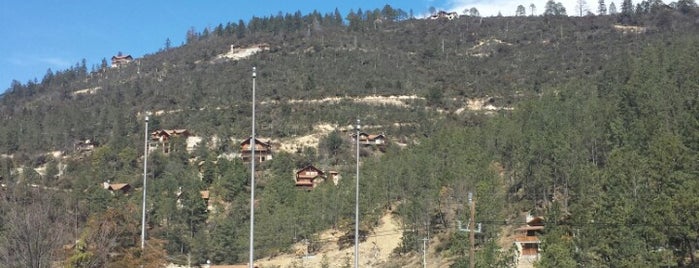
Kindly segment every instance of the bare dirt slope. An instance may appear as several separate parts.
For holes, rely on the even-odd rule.
[[[342,267],[348,263],[353,265],[354,261],[354,247],[350,247],[340,250],[336,242],[341,234],[335,231],[326,231],[320,235],[320,241],[329,241],[323,245],[320,250],[312,255],[306,255],[303,250],[305,246],[299,243],[294,247],[300,249],[296,254],[287,254],[268,259],[257,260],[257,264],[261,267],[321,267],[324,263],[331,267]],[[386,213],[380,220],[380,224],[372,231],[365,242],[359,244],[360,267],[378,267],[389,262],[391,254],[395,248],[399,246],[402,235],[401,225],[399,220],[393,217],[390,213]]]

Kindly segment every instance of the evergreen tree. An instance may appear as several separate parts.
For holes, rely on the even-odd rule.
[[[469,9],[469,16],[476,17],[480,17],[480,14],[477,8],[473,7]]]
[[[339,26],[343,24],[342,16],[338,9],[336,7],[333,13],[334,22],[336,26]]]
[[[608,10],[610,15],[616,15],[617,13],[616,5],[613,3],[615,2],[611,2],[609,6],[609,10]]]
[[[605,3],[604,0],[599,0],[598,3],[598,15],[606,15],[607,13],[607,8]]]
[[[633,4],[631,0],[623,0],[622,3],[621,9],[621,13],[620,14],[622,19],[630,19],[634,14],[634,8]]]
[[[515,13],[515,16],[526,16],[526,10],[524,6],[522,5],[518,5]]]
[[[578,15],[581,16],[582,16],[588,12],[587,3],[585,0],[577,0],[576,3],[576,7],[578,11]]]
[[[552,0],[549,0],[546,4],[544,14],[546,16],[566,16],[566,10],[564,6],[559,2],[557,3]]]
[[[236,38],[241,39],[245,37],[246,35],[247,29],[245,24],[243,20],[239,20],[236,30]]]

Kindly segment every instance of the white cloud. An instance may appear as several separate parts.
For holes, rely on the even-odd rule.
[[[533,2],[535,6],[535,15],[540,15],[544,12],[545,5],[548,0],[494,0],[490,1],[484,0],[449,0],[444,7],[436,7],[438,10],[453,11],[463,14],[463,10],[475,7],[479,11],[480,15],[485,17],[490,16],[497,16],[499,12],[504,16],[514,16],[518,5],[522,5],[526,8],[528,16],[531,12],[530,6]],[[563,4],[569,16],[577,16],[578,14],[577,10],[578,0],[553,0]],[[585,0],[587,9],[592,12],[596,13],[598,2],[597,0]],[[605,2],[608,6],[612,1],[607,0]],[[619,2],[622,0],[616,0],[613,2]],[[619,5],[619,3],[615,3],[615,5]]]
[[[72,64],[67,60],[59,58],[53,57],[49,57],[47,58],[39,58],[38,61],[41,62],[54,66],[62,68],[66,68]]]
[[[9,63],[16,66],[26,67],[33,66],[44,66],[48,65],[47,68],[51,68],[55,70],[59,69],[63,69],[71,66],[72,64],[67,60],[62,58],[54,57],[45,57],[34,55],[26,55],[22,56],[9,57],[8,61]]]

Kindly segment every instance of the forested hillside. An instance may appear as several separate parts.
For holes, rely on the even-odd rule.
[[[698,265],[699,203],[699,11],[692,0],[669,4],[645,1],[613,15],[570,17],[557,15],[500,17],[461,16],[455,19],[416,19],[388,6],[380,10],[280,15],[226,23],[210,29],[186,31],[188,43],[174,48],[167,44],[159,51],[117,68],[109,68],[106,62],[89,70],[84,62],[64,71],[48,71],[41,80],[14,84],[0,99],[0,196],[0,267],[160,267],[167,263],[247,263],[250,213],[250,166],[239,158],[240,142],[251,135],[252,66],[256,66],[256,135],[273,140],[274,158],[256,166],[255,252],[257,259],[292,252],[291,244],[305,240],[310,254],[328,242],[353,247],[355,160],[352,124],[359,118],[363,132],[386,135],[387,146],[363,146],[360,151],[360,225],[364,239],[387,212],[402,220],[402,245],[393,251],[395,258],[380,267],[411,266],[426,237],[444,266],[469,267],[468,233],[458,231],[457,222],[469,222],[468,193],[473,192],[477,204],[475,218],[484,227],[476,238],[476,266],[507,267],[514,265],[513,229],[524,224],[523,213],[545,218],[538,267],[693,267]],[[186,129],[203,140],[191,150],[183,138],[173,138],[170,153],[154,149],[147,157],[148,198],[146,250],[140,249],[145,113],[151,113],[148,129]],[[337,186],[329,180],[310,190],[296,189],[293,172],[310,165],[343,175]],[[285,142],[311,135],[321,136],[317,143],[298,143],[295,150],[279,150]],[[122,193],[102,188],[105,182],[128,183],[132,190]],[[320,240],[318,233],[329,228],[343,235],[340,240]],[[90,139],[98,145],[89,151],[76,150],[76,143]],[[237,58],[223,55],[247,50],[257,52]]]

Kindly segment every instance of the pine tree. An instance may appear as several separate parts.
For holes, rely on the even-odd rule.
[[[606,15],[607,13],[607,8],[604,0],[599,0],[598,5],[598,15]]]
[[[518,5],[516,11],[515,15],[518,16],[526,16],[526,8],[522,5]]]
[[[609,6],[609,10],[608,11],[610,15],[616,15],[617,13],[616,4],[615,6],[614,2],[611,2]]]

